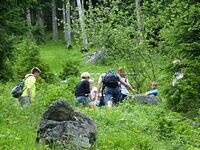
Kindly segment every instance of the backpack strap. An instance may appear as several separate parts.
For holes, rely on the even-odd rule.
[[[32,76],[34,75],[30,74],[28,76],[24,78],[24,84],[26,80],[27,79],[31,76]],[[23,91],[26,89],[25,87]]]
[[[28,76],[24,78],[24,83],[26,80],[27,79],[31,76],[32,76],[34,75],[30,74]]]

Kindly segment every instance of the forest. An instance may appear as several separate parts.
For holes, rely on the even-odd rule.
[[[51,103],[58,99],[63,98],[75,109],[91,117],[96,123],[98,132],[96,142],[90,149],[123,150],[154,150],[158,149],[169,150],[178,149],[183,150],[188,149],[193,150],[200,149],[200,25],[200,0],[137,0],[133,1],[129,0],[17,0],[2,0],[0,4],[0,112],[0,149],[51,149],[46,145],[36,145],[35,141],[37,134],[37,129],[42,115]],[[146,105],[138,103],[133,100],[123,102],[111,109],[99,107],[91,108],[85,107],[81,108],[74,106],[74,88],[80,79],[81,72],[89,72],[96,87],[99,75],[112,68],[116,73],[119,67],[125,68],[130,83],[136,90],[135,94],[143,94],[148,91],[151,82],[156,81],[160,92],[159,97],[159,105]],[[34,67],[39,67],[42,72],[36,83],[36,93],[35,100],[25,108],[21,108],[17,99],[12,97],[11,90]]]

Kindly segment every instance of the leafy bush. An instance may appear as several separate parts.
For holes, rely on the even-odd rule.
[[[155,27],[155,19],[160,15],[156,14],[152,13],[152,15],[147,15],[148,10],[145,14],[147,22],[144,23],[148,25],[144,32],[144,39],[141,41],[139,37],[141,33],[137,31],[138,27],[137,22],[134,18],[136,18],[136,13],[131,13],[135,7],[134,3],[129,1],[125,4],[123,0],[118,0],[107,3],[107,1],[102,2],[104,6],[100,6],[96,9],[94,9],[94,16],[95,23],[94,27],[95,31],[95,35],[93,39],[94,43],[97,43],[100,47],[105,46],[105,53],[103,57],[100,62],[104,65],[115,65],[118,69],[119,64],[123,64],[131,74],[129,78],[138,90],[140,92],[144,92],[145,87],[147,83],[154,81],[158,81],[160,76],[159,71],[160,67],[157,67],[162,65],[163,61],[160,62],[160,54],[159,50],[156,46],[157,46],[159,36],[154,34],[154,28],[161,28],[161,23],[157,25],[159,27]],[[141,4],[146,3],[142,8],[147,10],[151,4],[147,2],[141,2]],[[156,9],[156,13],[160,10],[161,4],[155,6],[151,6],[153,10]],[[153,14],[156,15],[153,19],[152,17]],[[151,44],[153,39],[155,44]],[[157,0],[153,2],[157,4]],[[153,46],[152,45],[157,45]]]
[[[80,72],[79,69],[80,64],[79,63],[78,61],[70,60],[68,60],[63,66],[63,70],[59,75],[59,76],[62,80],[66,80],[68,77],[73,76],[78,76]]]
[[[41,44],[46,42],[45,36],[42,30],[44,29],[39,28],[37,25],[33,27],[32,31],[33,37],[37,44]]]
[[[22,78],[26,75],[24,74],[30,73],[30,71],[33,67],[37,67],[36,66],[40,68],[42,72],[41,76],[46,82],[51,83],[52,83],[57,81],[56,76],[52,73],[49,72],[49,66],[43,62],[41,61],[40,56],[40,50],[38,46],[36,46],[36,44],[27,40],[23,40],[21,43],[17,44],[15,48],[15,57],[16,59],[14,64],[16,75],[18,78]]]
[[[13,56],[12,55],[13,48],[12,44],[12,40],[8,38],[10,37],[8,36],[7,35],[2,33],[3,31],[0,30],[1,34],[0,35],[0,55],[1,53],[0,58],[0,80],[3,79],[3,80],[7,80],[12,79],[13,75],[13,70],[12,63],[11,61]]]
[[[198,110],[200,106],[200,78],[199,76],[200,72],[199,67],[200,69],[200,50],[199,52],[200,46],[199,40],[200,26],[200,22],[199,20],[200,14],[198,13],[200,4],[197,2],[191,3],[189,2],[177,1],[173,3],[177,3],[182,11],[184,11],[184,15],[179,16],[175,18],[174,24],[168,29],[164,29],[161,35],[165,45],[165,49],[168,53],[169,58],[174,59],[177,57],[179,57],[182,63],[182,71],[184,75],[183,79],[179,80],[176,86],[172,88],[172,84],[165,87],[165,92],[169,108],[171,108],[176,111],[187,113],[191,111],[197,115]],[[172,77],[174,73],[172,74],[166,73],[167,75],[165,81],[169,81]],[[174,67],[169,63],[165,71],[170,71],[169,69]]]
[[[39,101],[40,105],[47,107],[48,106],[54,101],[60,98],[64,98],[65,99],[72,105],[74,104],[74,87],[78,79],[73,77],[67,79],[69,80],[65,83],[61,83],[63,82],[52,84],[42,83],[38,85],[38,93],[37,97]],[[45,93],[47,94],[44,94]]]

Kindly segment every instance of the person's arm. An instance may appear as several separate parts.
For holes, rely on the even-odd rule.
[[[94,91],[94,94],[92,96],[92,100],[96,100],[97,95],[97,91]]]
[[[97,93],[98,91],[98,97],[102,97],[102,89],[103,87],[102,76],[100,76],[98,82]]]
[[[136,90],[131,87],[131,85],[121,80],[118,81],[123,85],[129,90],[132,92],[136,92]]]
[[[88,94],[87,94],[90,100],[92,100],[92,97],[90,93]]]
[[[155,95],[156,97],[159,93],[159,91],[157,90],[152,90],[147,92],[143,95],[147,96],[150,95]]]
[[[87,95],[86,93],[85,95],[88,96],[91,100],[92,98],[90,92],[90,88],[89,81],[85,81],[85,86]]]
[[[98,87],[93,87],[91,94],[92,100],[96,100],[98,91],[97,88]]]
[[[151,93],[147,92],[143,95],[147,96]]]
[[[27,88],[28,98],[29,96],[29,101],[31,104],[32,98],[32,92],[31,88]]]
[[[26,79],[27,81],[26,80],[27,84],[27,91],[30,103],[31,103],[31,102],[33,98],[32,88],[35,83],[36,82],[35,77],[32,76]]]

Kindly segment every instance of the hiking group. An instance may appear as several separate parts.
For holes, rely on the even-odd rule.
[[[94,85],[94,81],[90,79],[90,74],[87,72],[83,72],[81,75],[81,81],[79,81],[75,87],[75,105],[78,106],[82,105],[85,106],[102,106],[104,105],[110,108],[112,108],[114,104],[115,105],[121,102],[131,95],[129,91],[132,93],[137,91],[130,85],[127,77],[124,68],[119,68],[118,73],[118,74],[111,70],[105,73],[103,73],[99,76],[98,85],[96,88]],[[39,68],[35,67],[31,69],[31,74],[27,74],[23,80],[16,86],[13,88],[11,92],[13,96],[14,97],[19,99],[19,102],[22,107],[25,107],[34,100],[35,94],[35,90],[36,78],[41,74],[41,70]],[[151,86],[151,90],[148,92],[143,95],[151,95],[158,96],[157,83],[152,81]]]
[[[119,68],[118,70],[118,74],[113,71],[114,70],[109,70],[108,72],[104,73],[101,74],[98,81],[98,86],[94,88],[94,81],[90,79],[90,74],[87,72],[83,72],[81,75],[81,81],[79,81],[75,88],[75,97],[76,97],[75,101],[75,105],[78,106],[82,105],[85,106],[100,106],[104,105],[110,108],[119,103],[124,101],[127,97],[131,96],[129,92],[136,92],[136,90],[130,85],[127,77],[124,68]],[[152,95],[156,96],[160,93],[157,89],[157,83],[152,81],[151,86],[151,90],[144,94],[147,96],[148,95]]]

